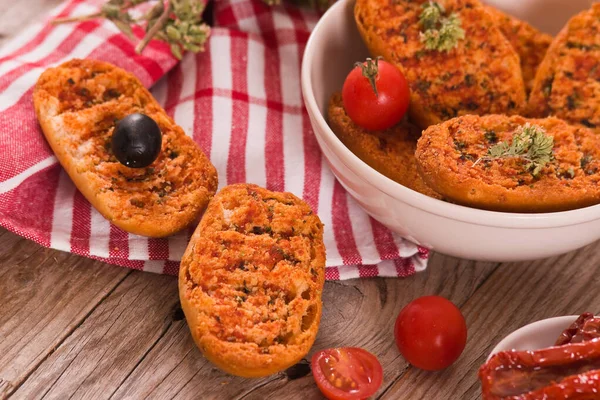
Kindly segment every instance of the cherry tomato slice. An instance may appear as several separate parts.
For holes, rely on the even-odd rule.
[[[407,81],[401,71],[394,65],[382,60],[368,60],[364,63],[357,66],[347,75],[342,91],[342,100],[347,114],[354,123],[368,130],[383,130],[391,127],[400,122],[409,107],[410,99],[410,91]]]
[[[467,337],[467,329],[464,317],[458,308],[451,302],[443,297],[435,296],[424,296],[413,301],[403,308],[397,318],[395,326],[395,335],[396,343],[400,352],[409,363],[418,368],[431,371],[444,369],[456,361],[464,349]]]
[[[377,358],[372,354],[363,349],[346,347],[322,350],[314,354],[311,361],[313,376],[321,392],[330,400],[363,400],[376,393],[382,383],[383,377],[383,369]]]

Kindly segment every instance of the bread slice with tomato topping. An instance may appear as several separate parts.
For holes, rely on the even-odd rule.
[[[497,25],[502,33],[509,41],[519,56],[521,68],[526,90],[529,93],[533,87],[536,73],[539,66],[543,60],[547,50],[554,38],[550,35],[542,32],[527,23],[513,16],[506,14],[492,6],[486,5],[485,8],[495,19]]]
[[[552,212],[580,208],[600,203],[600,137],[588,128],[570,125],[566,122],[557,118],[529,119],[518,116],[491,115],[487,116],[466,116],[453,119],[425,130],[417,145],[416,157],[421,174],[426,183],[450,201],[473,207],[498,211],[521,212]],[[544,134],[530,142],[531,137],[524,136],[525,130]],[[544,153],[548,162],[540,162],[537,167],[531,161],[541,160]],[[537,143],[534,151],[527,151],[527,143]],[[514,142],[517,135],[521,138],[518,142]],[[552,138],[551,142],[540,138]]]
[[[325,273],[325,248],[323,242],[323,225],[307,204],[292,194],[273,192],[252,184],[237,184],[223,188],[211,201],[184,254],[179,274],[179,292],[181,304],[193,338],[205,357],[225,372],[244,377],[259,377],[272,374],[292,366],[308,353],[317,335],[322,309],[321,299]]]
[[[167,114],[134,75],[105,62],[77,59],[47,70],[40,76],[33,94],[34,106],[43,133],[59,161],[80,191],[103,216],[120,228],[131,233],[153,237],[164,237],[179,231],[198,219],[217,189],[217,171],[202,151]],[[162,147],[158,158],[146,168],[130,168],[120,163],[112,152],[111,139],[117,122],[132,113],[142,113],[153,119],[158,125],[162,134]]]
[[[410,123],[406,119],[389,129],[377,131],[369,131],[355,124],[347,114],[344,108],[341,95],[336,93],[331,97],[328,112],[328,123],[335,134],[354,154],[367,164],[389,178],[411,189],[431,197],[440,199],[440,195],[427,186],[418,172],[415,154],[417,140],[421,133],[420,129]]]
[[[403,72],[410,85],[411,101],[409,112],[412,121],[424,129],[430,126],[458,116],[470,114],[482,115],[491,113],[518,114],[524,109],[526,98],[519,57],[499,28],[495,20],[477,0],[449,0],[437,2],[426,0],[356,0],[354,14],[358,29],[366,45],[373,56],[382,56],[385,60],[394,64]],[[432,27],[424,26],[423,19],[428,20]]]
[[[536,75],[534,86],[529,99],[529,115],[533,117],[543,117],[551,115],[565,120],[571,123],[578,124],[600,131],[600,3],[594,3],[590,9],[582,12],[572,18],[557,36],[551,45]]]

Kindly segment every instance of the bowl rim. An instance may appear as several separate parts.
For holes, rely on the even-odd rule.
[[[435,199],[408,188],[390,179],[368,165],[348,149],[339,139],[330,128],[324,116],[317,105],[310,76],[312,60],[317,48],[317,44],[320,40],[320,32],[329,21],[355,0],[339,0],[322,15],[310,35],[304,50],[301,69],[301,87],[305,106],[312,120],[318,125],[320,129],[313,129],[316,135],[323,139],[340,158],[344,165],[351,170],[358,176],[392,198],[400,200],[420,210],[446,218],[475,225],[519,229],[554,228],[564,226],[571,226],[590,222],[600,218],[600,204],[578,209],[566,211],[545,213],[514,213],[484,210],[450,203]],[[344,159],[353,164],[349,165]]]
[[[532,322],[513,331],[507,335],[499,342],[498,342],[490,352],[486,360],[489,360],[494,355],[500,352],[513,350],[506,348],[506,343],[513,340],[515,337],[529,335],[532,331],[534,333],[547,327],[547,325],[563,324],[566,330],[580,315],[565,315],[563,316],[552,317]]]

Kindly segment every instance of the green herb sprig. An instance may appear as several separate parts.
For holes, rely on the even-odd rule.
[[[140,54],[152,39],[159,39],[169,44],[171,51],[175,57],[181,59],[183,51],[199,52],[204,50],[204,45],[210,33],[210,27],[202,21],[202,13],[205,6],[203,0],[110,0],[102,6],[98,12],[89,15],[56,19],[52,22],[56,24],[72,22],[78,22],[100,18],[109,20],[131,40],[135,40],[132,30],[132,26],[141,26],[146,32],[142,40],[137,44],[135,49],[136,53]],[[153,4],[149,11],[137,18],[132,15],[131,11],[142,4]]]
[[[423,10],[419,17],[419,21],[422,26],[422,30],[419,38],[427,50],[435,50],[441,52],[443,51],[448,52],[457,46],[459,41],[465,39],[465,32],[462,27],[460,18],[455,12],[445,17],[446,11],[442,5],[436,2],[430,1],[422,5]]]
[[[436,29],[445,12],[444,8],[441,4],[434,2],[428,2],[422,5],[423,10],[419,17],[419,21],[423,28],[426,30]]]
[[[481,161],[508,158],[518,158],[527,162],[525,167],[534,177],[538,176],[545,165],[554,160],[553,148],[554,144],[554,138],[546,133],[546,131],[540,126],[527,123],[518,130],[513,136],[512,143],[504,142],[499,143],[489,148],[487,156],[479,158],[473,165],[474,166]]]

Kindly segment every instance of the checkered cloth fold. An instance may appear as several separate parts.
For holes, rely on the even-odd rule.
[[[153,41],[142,55],[136,55],[132,43],[108,21],[95,20],[72,24],[53,25],[46,22],[31,26],[0,50],[0,225],[41,245],[131,268],[175,275],[192,229],[164,239],[152,239],[129,234],[112,225],[95,210],[76,189],[53,155],[38,126],[32,106],[32,89],[42,70],[73,58],[90,58],[108,61],[137,75],[180,126],[198,143],[218,170],[220,186],[240,182],[250,182],[278,191],[289,191],[306,200],[319,215],[325,225],[328,279],[381,276],[408,276],[426,267],[429,252],[392,233],[363,212],[335,179],[321,155],[303,105],[300,87],[300,66],[305,43],[318,18],[316,13],[287,5],[270,7],[258,0],[218,0],[213,7],[214,26],[205,53],[187,54],[178,64],[164,44]],[[50,18],[88,14],[98,9],[101,0],[70,0],[54,11]],[[133,31],[140,38],[144,32]]]

